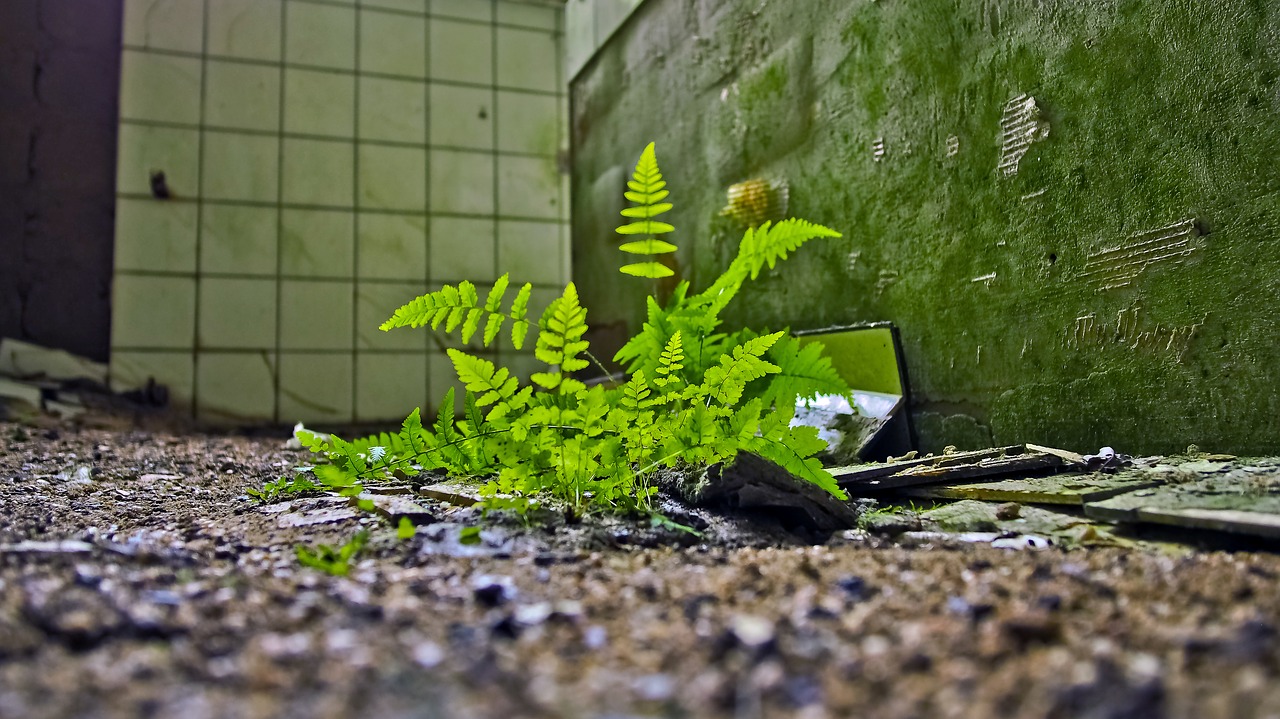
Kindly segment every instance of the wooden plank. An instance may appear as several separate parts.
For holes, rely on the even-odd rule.
[[[914,487],[905,489],[903,495],[934,499],[972,499],[996,502],[1017,502],[1023,504],[1035,504],[1080,506],[1130,492],[1158,486],[1162,483],[1156,479],[1127,478],[1101,474],[1086,475],[1060,475],[1002,480],[991,482]]]
[[[893,462],[827,468],[842,487],[855,486],[864,482],[896,474],[904,470],[927,465],[936,466],[950,466],[1010,455],[1019,455],[1025,452],[1025,447],[1020,444],[1006,447],[931,456]]]
[[[1136,511],[1140,521],[1197,529],[1205,529],[1238,534],[1242,534],[1272,539],[1280,539],[1280,515],[1267,513],[1237,510],[1142,508]]]
[[[1032,474],[1060,469],[1064,464],[1063,459],[1055,455],[1040,453],[1029,453],[1011,456],[993,457],[965,464],[921,465],[903,470],[891,475],[855,481],[840,481],[841,487],[852,493],[874,493],[917,486],[952,483],[1017,473]]]

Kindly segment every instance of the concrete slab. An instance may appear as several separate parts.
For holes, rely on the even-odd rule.
[[[1100,501],[1125,493],[1159,486],[1163,482],[1154,478],[1100,474],[1084,475],[1060,475],[1014,479],[968,484],[954,484],[908,488],[902,491],[905,496],[935,499],[971,499],[998,502],[1015,502],[1027,504],[1082,506],[1090,502]]]

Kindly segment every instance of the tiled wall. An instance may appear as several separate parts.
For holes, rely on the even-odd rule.
[[[566,62],[568,78],[572,79],[643,0],[566,0],[565,10],[566,42]]]
[[[377,326],[401,304],[442,283],[469,279],[482,286],[504,271],[535,284],[535,305],[545,306],[568,278],[568,190],[559,157],[567,144],[562,5],[479,0],[125,0],[111,368],[117,388],[154,380],[169,386],[175,402],[210,422],[268,421],[331,424],[401,419],[414,406],[435,404],[453,379],[441,345],[425,330],[378,331]],[[526,369],[534,367],[531,355],[502,351],[502,360]],[[156,171],[162,171],[169,199],[154,198]]]

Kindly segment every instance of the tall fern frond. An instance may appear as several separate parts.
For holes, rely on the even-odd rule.
[[[693,304],[704,307],[712,314],[718,314],[736,294],[746,279],[755,279],[766,265],[771,268],[811,239],[841,237],[840,233],[827,227],[796,218],[791,218],[772,225],[768,222],[746,231],[740,244],[737,255],[723,274],[706,290],[693,299]]]
[[[480,305],[477,291],[474,285],[466,280],[456,286],[445,285],[439,290],[418,297],[399,308],[379,328],[384,331],[402,327],[418,328],[429,324],[434,331],[444,324],[445,333],[450,333],[461,327],[460,338],[468,343],[484,323],[482,338],[484,346],[492,345],[506,320],[511,320],[511,341],[516,350],[521,348],[529,328],[527,311],[532,285],[526,282],[518,292],[507,312],[502,311],[501,306],[509,284],[509,276],[505,274],[494,283],[488,293],[484,304]]]
[[[547,390],[557,390],[563,394],[571,394],[586,387],[580,382],[565,375],[586,368],[590,362],[579,356],[588,349],[589,343],[581,339],[588,328],[585,319],[588,310],[580,306],[575,284],[571,282],[566,287],[563,294],[548,306],[539,324],[539,332],[535,348],[535,357],[552,366],[552,371],[535,373],[529,379]]]
[[[619,234],[626,236],[639,236],[643,238],[624,243],[619,249],[626,253],[636,255],[657,255],[673,253],[678,247],[655,236],[673,232],[674,226],[654,219],[672,208],[672,203],[662,201],[670,195],[657,164],[654,146],[652,142],[643,150],[624,196],[636,205],[622,210],[621,214],[632,221],[616,229]],[[619,270],[625,274],[654,279],[674,275],[673,271],[659,262],[651,261],[623,265]]]
[[[476,394],[475,405],[479,408],[493,405],[486,419],[491,422],[499,420],[513,411],[521,409],[528,405],[532,390],[528,387],[521,389],[518,380],[505,368],[497,368],[491,361],[451,348],[446,351],[453,364],[458,377],[468,391]],[[444,406],[453,407],[447,400]]]

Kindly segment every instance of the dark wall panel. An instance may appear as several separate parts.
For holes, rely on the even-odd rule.
[[[105,360],[109,349],[111,260],[113,242],[115,157],[122,7],[120,0],[9,0],[0,4],[0,334]]]

